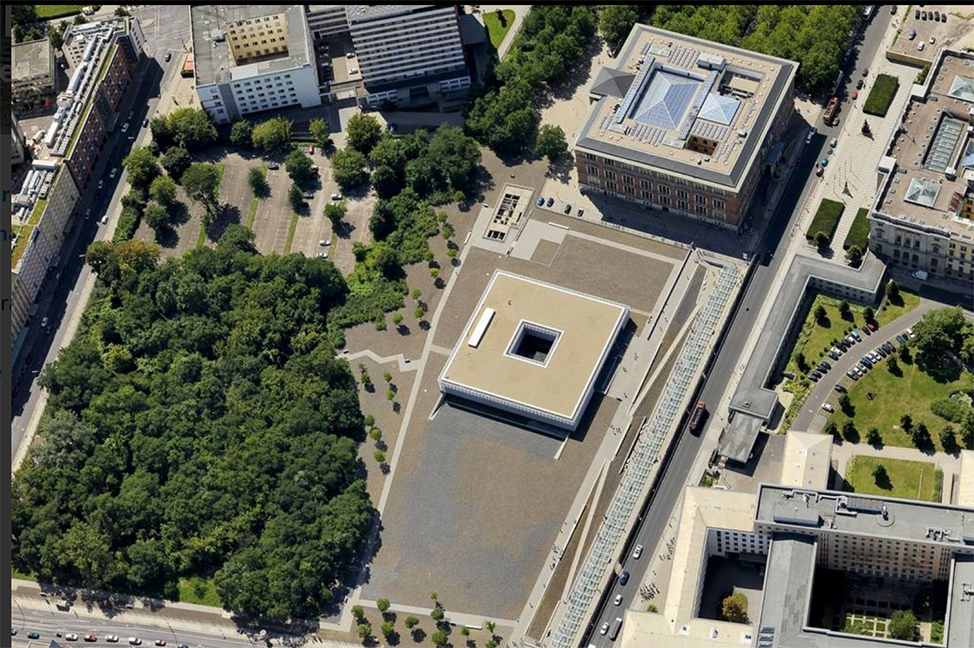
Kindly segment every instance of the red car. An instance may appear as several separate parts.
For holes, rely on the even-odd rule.
[[[858,90],[854,90],[851,95],[853,100],[855,100],[858,98],[858,94],[859,94]]]
[[[876,331],[877,329],[877,325],[873,322],[867,322],[866,325],[871,331]]]
[[[88,634],[83,637],[84,641],[89,642],[95,642],[98,640],[97,636],[96,636],[92,634]]]
[[[308,153],[310,154],[314,154],[315,150],[315,149],[314,145],[309,145],[308,149]]]
[[[167,644],[166,640],[159,639],[154,642],[156,646],[166,646]]]

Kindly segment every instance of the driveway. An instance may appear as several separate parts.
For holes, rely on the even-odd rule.
[[[860,357],[889,339],[897,346],[894,338],[908,328],[915,326],[926,312],[939,304],[926,300],[922,300],[918,307],[887,324],[868,337],[863,336],[863,341],[858,343],[836,361],[831,361],[832,369],[817,383],[809,394],[800,414],[796,418],[791,426],[792,430],[815,432],[823,429],[828,416],[820,407],[835,394],[834,385],[841,383],[845,386],[849,386],[850,382],[845,373],[858,363]]]

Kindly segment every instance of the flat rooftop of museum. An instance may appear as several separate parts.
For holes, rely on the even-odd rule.
[[[974,198],[970,185],[974,180],[974,138],[971,133],[970,120],[974,105],[974,54],[945,50],[928,74],[929,90],[924,97],[911,99],[904,111],[900,129],[891,143],[889,154],[896,162],[897,171],[883,190],[877,209],[882,214],[909,225],[939,229],[944,234],[974,241],[974,221],[971,217],[971,202]],[[963,208],[965,201],[969,204],[966,218]]]
[[[489,397],[522,404],[568,418],[574,418],[597,371],[629,313],[626,306],[522,276],[500,271],[494,274],[439,379],[455,386],[474,390]]]
[[[229,82],[237,77],[235,70],[246,71],[245,77],[281,72],[310,64],[309,39],[303,5],[194,5],[191,9],[191,18],[196,81],[198,86]],[[228,24],[282,13],[286,15],[287,27],[287,53],[246,62],[239,66],[234,63],[226,36]]]
[[[761,484],[758,493],[758,502],[755,517],[756,522],[778,524],[782,529],[803,530],[814,529],[870,537],[945,545],[952,548],[974,552],[974,509],[949,505],[834,491],[805,489],[779,485]]]
[[[798,66],[795,62],[637,24],[620,52],[615,67],[602,68],[593,83],[590,94],[600,98],[592,108],[575,146],[649,168],[658,168],[714,184],[737,187],[752,164],[792,82]]]

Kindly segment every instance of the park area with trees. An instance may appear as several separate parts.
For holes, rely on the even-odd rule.
[[[277,619],[313,618],[331,601],[333,589],[362,549],[373,520],[373,508],[362,481],[356,451],[365,434],[355,380],[346,363],[337,359],[325,325],[329,313],[346,298],[345,281],[333,265],[296,254],[259,256],[245,227],[230,225],[215,248],[201,248],[161,263],[157,246],[139,240],[93,244],[86,258],[100,279],[78,336],[43,373],[41,382],[51,396],[31,452],[12,481],[13,562],[18,570],[47,582],[176,598],[180,577],[211,579],[225,609]]]

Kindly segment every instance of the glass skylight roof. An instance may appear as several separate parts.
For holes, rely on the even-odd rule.
[[[940,190],[940,184],[916,178],[912,178],[904,200],[927,207],[932,207],[936,200]]]
[[[638,103],[633,112],[632,119],[638,122],[673,131],[678,128],[701,83],[699,79],[692,78],[658,70],[653,76],[643,98]]]
[[[705,100],[702,108],[698,116],[699,118],[727,126],[731,124],[740,104],[738,100],[732,97],[720,95],[711,92]]]
[[[974,79],[969,78],[958,75],[954,79],[949,90],[948,95],[957,99],[970,102],[974,102]]]

